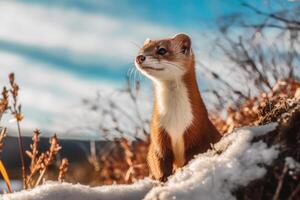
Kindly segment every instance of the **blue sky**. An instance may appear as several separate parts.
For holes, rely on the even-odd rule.
[[[184,32],[192,35],[194,46],[202,60],[213,66],[220,65],[220,61],[213,59],[206,53],[211,45],[210,43],[215,33],[215,19],[223,15],[241,12],[249,15],[249,19],[255,20],[253,13],[241,6],[238,0],[197,0],[184,1],[176,0],[162,1],[158,0],[148,1],[130,0],[116,1],[104,0],[34,0],[22,1],[0,0],[0,18],[1,22],[0,37],[0,85],[7,83],[6,76],[9,72],[14,71],[22,88],[21,97],[25,114],[24,127],[28,129],[39,128],[49,131],[60,131],[66,124],[70,125],[73,121],[66,114],[74,114],[79,106],[81,98],[93,96],[97,90],[103,90],[110,91],[120,87],[124,84],[124,78],[129,68],[133,66],[133,61],[138,49],[137,45],[141,45],[144,39],[149,38],[169,37],[179,32]],[[272,4],[270,0],[257,0],[248,2],[263,9],[276,9],[277,5]],[[280,3],[289,6],[293,3],[281,0]],[[209,36],[205,38],[204,33]]]

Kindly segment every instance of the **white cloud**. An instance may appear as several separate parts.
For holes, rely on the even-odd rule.
[[[138,50],[132,42],[140,42],[146,37],[160,37],[163,35],[175,34],[175,29],[168,27],[164,27],[147,22],[141,21],[129,21],[125,19],[108,16],[101,14],[89,14],[73,9],[67,9],[56,7],[49,7],[16,2],[6,2],[0,1],[0,12],[1,26],[5,28],[0,28],[0,39],[23,44],[46,48],[51,48],[60,51],[74,59],[80,57],[80,59],[103,58],[105,64],[130,62]]]
[[[10,72],[15,72],[17,82],[20,86],[20,101],[24,109],[25,115],[24,126],[30,130],[36,128],[40,128],[49,131],[57,131],[62,130],[63,123],[56,123],[60,120],[66,120],[66,117],[71,115],[77,108],[82,98],[94,95],[98,89],[102,91],[110,91],[120,86],[114,83],[101,81],[89,80],[74,76],[62,70],[58,70],[52,69],[44,63],[37,63],[31,60],[8,53],[0,52],[0,79],[0,86],[8,85],[7,76]]]

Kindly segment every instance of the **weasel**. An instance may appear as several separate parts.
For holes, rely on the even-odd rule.
[[[152,81],[154,85],[154,102],[151,126],[150,143],[147,159],[150,170],[155,179],[162,181],[166,181],[167,177],[172,174],[175,169],[183,166],[197,154],[207,151],[210,147],[210,144],[218,141],[221,137],[221,135],[209,119],[207,111],[200,94],[196,80],[195,65],[195,60],[190,37],[185,34],[178,34],[171,38],[155,40],[146,39],[135,60],[135,64],[138,70]]]

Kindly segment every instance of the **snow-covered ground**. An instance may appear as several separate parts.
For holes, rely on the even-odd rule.
[[[186,199],[191,200],[195,199],[214,200],[227,200],[235,199],[231,192],[239,187],[247,185],[251,181],[260,178],[266,173],[265,165],[269,165],[278,156],[278,151],[276,146],[269,147],[261,141],[251,143],[253,137],[268,133],[276,127],[275,123],[263,126],[243,128],[236,131],[230,134],[225,135],[221,141],[215,145],[214,150],[199,155],[186,166],[179,170],[163,184],[149,179],[149,178],[142,180],[130,185],[118,185],[94,187],[93,188],[81,185],[74,185],[67,183],[48,182],[32,190],[18,192],[11,194],[6,194],[1,197],[5,200],[48,200],[52,199],[59,200],[69,199],[76,200],[94,200],[99,199],[103,200],[107,199],[111,200],[120,199],[124,200],[128,199],[132,200],[139,199]]]
[[[134,184],[128,185],[115,185],[109,186],[91,187],[78,184],[74,185],[75,184],[66,183],[48,182],[30,191],[25,191],[17,192],[13,194],[5,195],[0,199],[9,200],[127,200],[142,199],[150,189],[154,186],[154,182],[149,179],[145,179]]]

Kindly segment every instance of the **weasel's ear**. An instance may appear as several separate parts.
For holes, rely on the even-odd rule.
[[[152,41],[148,38],[144,41],[144,45],[146,45]]]
[[[180,34],[176,34],[173,38],[175,38],[173,39],[181,43],[181,53],[185,54],[189,54],[191,49],[191,38],[187,35],[182,33],[178,33]]]

